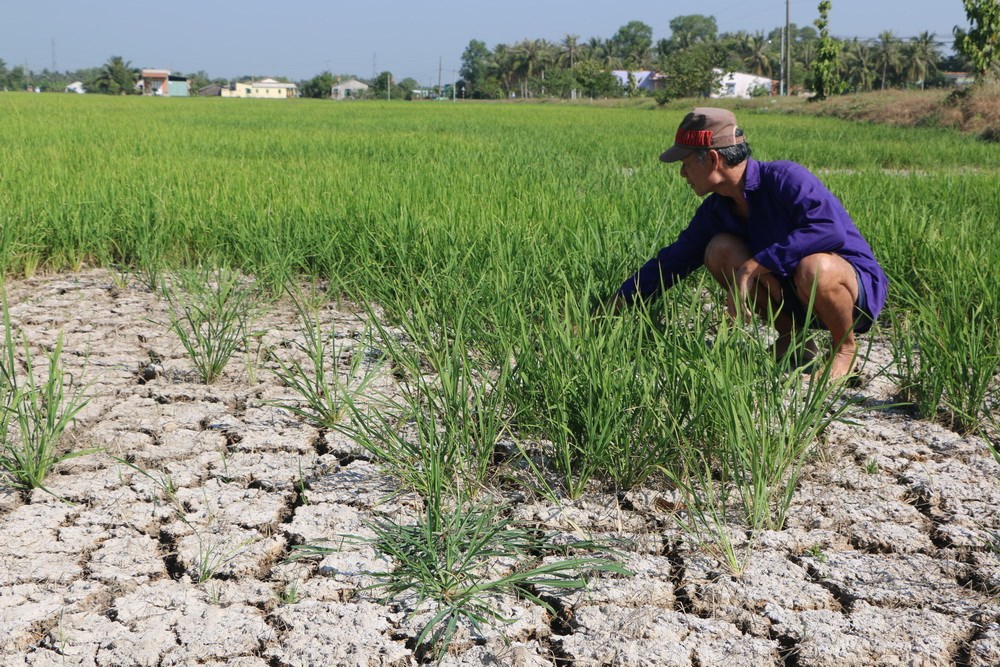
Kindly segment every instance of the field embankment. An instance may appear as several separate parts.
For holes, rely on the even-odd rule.
[[[992,83],[984,86],[958,89],[891,90],[833,96],[820,102],[813,102],[803,98],[764,98],[723,104],[735,109],[802,114],[833,117],[842,119],[897,127],[953,129],[992,142],[1000,141],[1000,83]]]

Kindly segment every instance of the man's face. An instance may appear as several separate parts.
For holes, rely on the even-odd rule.
[[[690,186],[700,198],[711,192],[711,185],[709,181],[709,177],[712,171],[712,163],[711,154],[703,154],[700,160],[698,151],[693,151],[681,159],[681,176],[686,179]]]

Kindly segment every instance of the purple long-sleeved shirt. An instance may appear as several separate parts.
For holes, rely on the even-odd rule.
[[[885,302],[888,280],[869,247],[839,200],[805,167],[789,161],[764,162],[748,159],[745,174],[744,194],[749,208],[748,220],[744,221],[733,212],[731,199],[717,194],[709,195],[697,210],[689,225],[672,244],[664,248],[621,286],[618,293],[631,303],[638,295],[645,297],[654,296],[662,288],[668,288],[703,264],[706,247],[714,235],[725,232],[744,239],[755,260],[781,279],[791,277],[802,257],[821,252],[835,252],[855,267],[871,318],[877,318]]]

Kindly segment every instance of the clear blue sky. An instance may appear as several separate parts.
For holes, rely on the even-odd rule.
[[[422,82],[437,82],[439,57],[443,63],[445,81],[455,76],[464,47],[475,37],[492,46],[528,38],[559,40],[566,34],[607,38],[632,19],[652,25],[655,39],[669,37],[669,21],[678,15],[699,14],[715,16],[720,32],[769,30],[785,23],[785,0],[703,0],[693,3],[646,0],[619,0],[608,2],[585,0],[355,0],[349,3],[336,0],[161,0],[0,0],[0,56],[9,66],[26,65],[36,71],[53,67],[63,70],[102,65],[111,55],[120,55],[137,67],[159,67],[184,72],[204,70],[214,77],[281,75],[299,81],[325,70],[371,76],[374,69],[392,71],[396,78],[412,77]],[[945,43],[944,53],[951,53],[952,26],[968,24],[960,0],[832,0],[831,31],[836,36],[876,37],[884,29],[906,38],[928,30]],[[791,21],[799,26],[810,25],[817,15],[818,0],[790,0]]]

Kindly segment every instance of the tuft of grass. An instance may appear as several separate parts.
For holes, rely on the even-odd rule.
[[[351,542],[367,542],[396,562],[393,571],[367,573],[378,580],[371,588],[385,592],[384,601],[397,600],[412,593],[416,598],[410,616],[428,615],[415,642],[440,661],[461,623],[477,629],[483,624],[512,622],[501,614],[489,600],[492,595],[513,595],[542,606],[554,614],[552,607],[535,593],[536,587],[580,588],[586,585],[585,572],[607,572],[628,576],[632,573],[608,557],[612,551],[609,546],[591,542],[580,542],[569,545],[555,543],[551,537],[515,526],[509,518],[501,517],[501,507],[489,498],[475,502],[459,497],[451,504],[442,504],[442,498],[431,499],[417,523],[402,526],[384,517],[370,523],[374,538],[346,537]],[[323,555],[336,549],[319,545],[295,546],[292,559]],[[578,553],[602,554],[571,557],[555,561],[541,562],[549,554],[566,554],[568,550]],[[513,561],[511,567],[500,564]]]
[[[190,525],[186,517],[186,511],[182,503],[177,497],[177,489],[172,476],[169,472],[152,472],[125,458],[112,456],[112,460],[137,472],[151,481],[161,492],[166,503],[175,510],[182,521]]]
[[[437,319],[434,302],[426,303],[424,297],[413,294],[405,337],[392,333],[370,313],[378,338],[400,381],[403,397],[402,402],[386,397],[369,397],[369,405],[358,401],[356,392],[350,393],[347,403],[351,411],[351,422],[340,427],[394,474],[425,497],[442,483],[451,491],[461,488],[472,489],[484,483],[492,467],[497,443],[507,434],[511,418],[507,406],[507,392],[512,374],[509,363],[495,364],[474,351],[466,337],[466,317],[472,316],[469,302],[455,304],[455,321]]]
[[[250,286],[234,271],[222,267],[212,271],[200,270],[176,272],[172,283],[163,287],[161,293],[167,301],[170,329],[178,336],[204,384],[212,384],[220,377],[231,358],[240,347],[246,344],[257,302],[256,290]]]
[[[891,314],[891,342],[904,398],[912,403],[922,418],[937,418],[965,433],[979,433],[992,417],[992,408],[1000,399],[1000,384],[996,379],[1000,372],[1000,299],[995,292],[995,285],[987,284],[983,275],[973,272],[960,280],[922,289],[906,285],[899,287],[903,299],[911,306],[908,310]]]
[[[375,377],[377,367],[361,368],[365,362],[365,354],[353,354],[350,367],[345,378],[338,371],[340,352],[336,344],[336,332],[332,324],[324,330],[314,298],[309,299],[286,285],[286,291],[293,303],[302,327],[304,343],[294,343],[295,350],[307,359],[305,363],[296,358],[286,360],[273,349],[269,351],[269,357],[276,365],[272,373],[299,396],[300,401],[277,400],[272,403],[283,408],[319,428],[332,428],[337,426],[348,413],[351,397],[364,391]]]
[[[97,448],[63,452],[59,447],[60,439],[76,415],[90,400],[85,394],[86,387],[79,386],[62,369],[60,360],[63,343],[62,335],[58,337],[55,347],[47,353],[48,369],[43,382],[38,381],[33,358],[25,338],[24,343],[23,374],[18,373],[18,364],[6,296],[2,293],[4,331],[3,350],[0,360],[0,467],[16,488],[27,490],[44,487],[44,479],[58,462],[101,451]]]
[[[255,543],[256,539],[247,539],[235,544],[223,539],[211,539],[204,536],[199,531],[193,531],[198,543],[198,553],[192,569],[195,582],[199,584],[206,582],[215,577],[219,570],[241,554],[245,548]]]

